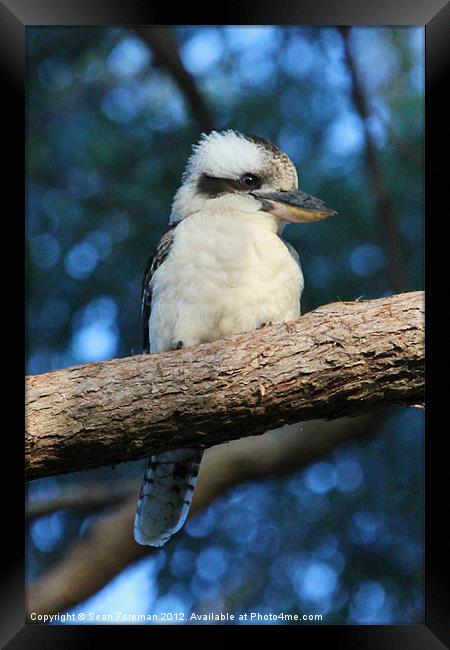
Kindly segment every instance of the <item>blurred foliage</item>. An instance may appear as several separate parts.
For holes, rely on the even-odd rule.
[[[27,371],[34,374],[79,363],[141,352],[140,287],[145,262],[167,224],[171,202],[192,144],[200,133],[168,71],[154,67],[151,51],[132,29],[31,27],[27,29],[28,73],[27,98]],[[419,411],[399,409],[388,415],[372,443],[343,445],[328,458],[291,477],[268,480],[239,486],[196,518],[161,553],[126,571],[89,602],[90,611],[199,611],[324,613],[324,623],[407,623],[423,621],[422,466],[423,417]],[[299,170],[300,186],[338,209],[339,216],[321,223],[290,227],[286,235],[299,252],[306,283],[301,310],[307,311],[327,302],[389,295],[383,234],[366,168],[362,122],[352,103],[350,77],[343,60],[341,35],[335,28],[279,27],[181,27],[175,27],[182,58],[212,109],[217,127],[256,133],[274,141],[290,155]],[[391,199],[407,289],[423,289],[423,28],[354,28],[349,36],[369,99],[371,114],[368,126],[375,139]],[[86,532],[93,518],[63,511],[32,523],[28,547],[28,575],[35,578],[62,556],[70,541]],[[79,481],[126,480],[142,471],[141,462],[33,482],[29,498],[46,498]]]

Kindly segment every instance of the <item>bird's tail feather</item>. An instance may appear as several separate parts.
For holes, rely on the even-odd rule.
[[[196,449],[180,449],[153,455],[149,460],[147,470],[143,480],[136,513],[134,531],[135,540],[140,544],[158,547],[164,545],[172,535],[182,527],[186,519],[190,507],[199,469],[203,451]]]

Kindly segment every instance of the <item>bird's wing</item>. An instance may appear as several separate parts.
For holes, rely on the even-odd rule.
[[[293,258],[300,268],[301,270],[301,266],[299,256],[295,248],[288,242],[282,238],[280,236],[280,238],[286,246],[289,252]]]
[[[175,224],[164,234],[155,248],[149,260],[145,269],[142,286],[142,309],[143,331],[143,353],[150,353],[149,317],[150,318],[152,299],[152,278],[155,272],[168,256],[174,237]]]

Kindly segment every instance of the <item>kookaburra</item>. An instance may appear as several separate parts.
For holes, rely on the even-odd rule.
[[[163,235],[145,270],[142,301],[144,352],[151,353],[169,351],[208,342],[268,325],[296,319],[300,314],[300,299],[304,283],[297,252],[279,236],[287,222],[312,222],[331,216],[336,212],[318,199],[298,189],[296,169],[287,155],[266,139],[229,130],[204,134],[194,147],[173,202],[168,231]],[[182,527],[188,513],[203,452],[198,449],[185,448],[156,454],[150,458],[140,493],[135,521],[135,538],[138,543],[151,546],[161,546]]]

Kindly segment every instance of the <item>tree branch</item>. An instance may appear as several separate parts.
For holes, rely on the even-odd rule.
[[[224,340],[162,354],[142,355],[98,363],[90,363],[27,378],[26,395],[26,466],[28,479],[94,467],[147,456],[154,452],[189,446],[204,448],[244,436],[259,434],[287,423],[356,415],[390,403],[415,404],[423,400],[424,377],[423,292],[413,292],[374,300],[326,305],[294,321],[231,337]]]
[[[364,438],[375,433],[377,419],[370,415],[331,422],[307,422],[260,436],[247,438],[216,447],[207,451],[201,465],[197,484],[189,517],[203,510],[217,497],[224,494],[236,484],[269,476],[286,474],[297,470],[318,458],[323,457],[342,442],[357,438]],[[68,609],[97,592],[130,564],[158,550],[138,545],[133,538],[133,522],[139,486],[136,486],[136,493],[106,516],[99,517],[90,528],[86,537],[74,541],[64,556],[50,570],[31,585],[27,595],[27,611],[51,614]]]
[[[383,164],[380,158],[375,140],[368,126],[368,120],[371,115],[367,93],[358,71],[357,62],[352,50],[350,40],[350,27],[343,26],[338,28],[343,39],[344,56],[352,82],[352,96],[354,104],[362,122],[365,138],[365,152],[369,177],[376,200],[377,210],[383,225],[384,241],[387,254],[387,269],[389,286],[395,291],[405,290],[405,280],[401,260],[401,254],[394,214],[394,210],[390,196],[384,180],[383,169]]]
[[[136,487],[131,489],[129,484],[116,486],[97,484],[66,488],[58,497],[50,499],[28,500],[26,507],[26,523],[28,524],[36,519],[53,513],[62,510],[75,510],[82,513],[87,513],[94,512],[119,503],[132,494],[134,494],[138,487],[136,482]]]
[[[169,72],[183,94],[191,109],[193,115],[201,130],[206,132],[210,131],[214,128],[211,113],[201,93],[198,88],[194,77],[186,70],[181,59],[176,39],[172,30],[167,26],[139,26],[135,28],[136,33],[151,47],[157,64],[166,68]]]

